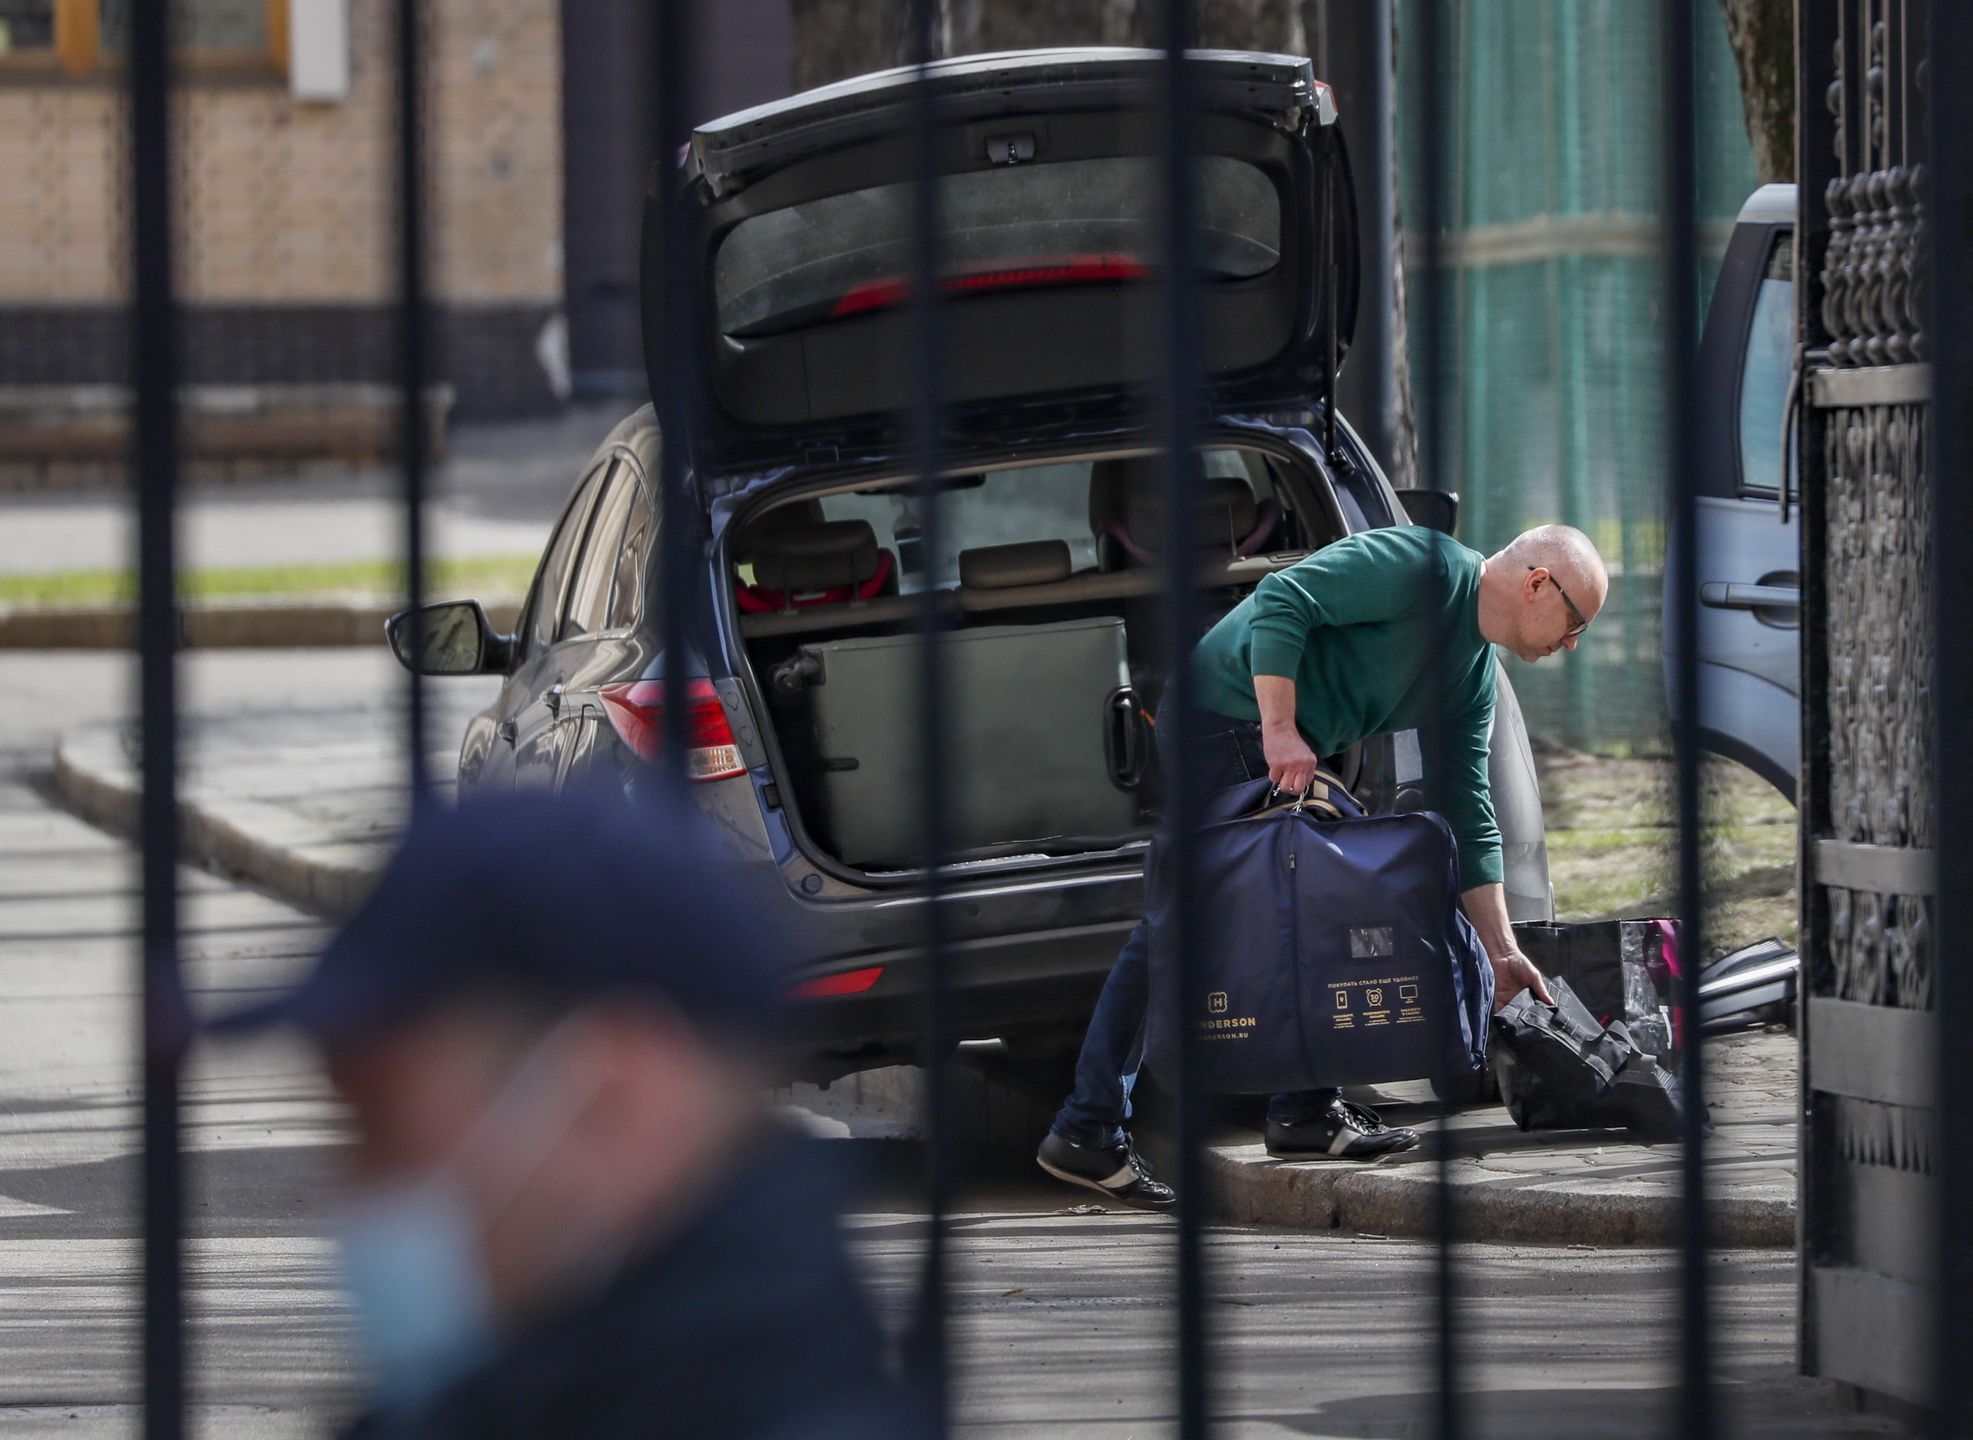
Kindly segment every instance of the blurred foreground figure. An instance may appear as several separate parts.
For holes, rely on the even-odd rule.
[[[316,1041],[357,1137],[335,1227],[373,1376],[373,1409],[352,1428],[353,1436],[670,1436],[837,1440],[922,1433],[880,1364],[880,1335],[851,1274],[838,1227],[837,1190],[818,1146],[777,1126],[763,1103],[789,950],[764,929],[741,873],[707,858],[718,844],[687,811],[599,798],[514,797],[435,811],[414,824],[374,893],[297,989],[220,1027],[292,1024]]]

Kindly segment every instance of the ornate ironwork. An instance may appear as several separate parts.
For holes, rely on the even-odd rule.
[[[1924,465],[1924,405],[1836,409],[1825,424],[1825,523],[1829,834],[1838,840],[1926,849],[1932,845],[1931,621],[1926,589],[1931,571],[1931,540]],[[1923,1008],[1931,1001],[1930,902],[1924,897],[1831,889],[1820,990],[1844,999]]]
[[[1850,63],[1851,40],[1846,32],[1834,46],[1835,79],[1824,91],[1837,170],[1822,191],[1830,232],[1822,270],[1821,322],[1827,336],[1827,362],[1840,367],[1900,364],[1927,358],[1923,334],[1925,227],[1922,115],[1913,122],[1913,91],[1922,102],[1925,68],[1911,63],[1912,38],[1901,14],[1895,31],[1884,17],[1870,21],[1861,66]],[[1887,7],[1865,3],[1857,8],[1864,18]]]
[[[1801,793],[1804,837],[1928,854],[1935,849],[1933,549],[1928,428],[1926,65],[1926,6],[1907,0],[1804,0],[1798,10],[1802,93],[1823,96],[1822,107],[1805,107],[1799,151],[1802,359],[1809,381],[1802,419],[1805,728]],[[1888,1345],[1866,1354],[1832,1295],[1900,1296],[1930,1277],[1907,1249],[1859,1242],[1909,1224],[1905,1176],[1932,1176],[1939,1155],[1934,1112],[1913,1104],[1895,1064],[1845,1050],[1841,1026],[1818,1028],[1804,1006],[1804,1230],[1802,1358],[1805,1369],[1923,1404],[1923,1383],[1883,1356],[1922,1350],[1924,1330],[1917,1318]],[[1812,878],[1804,901],[1804,978],[1813,997],[1877,1007],[1930,1011],[1937,998],[1936,896],[1858,887],[1858,883],[1892,885],[1910,866],[1882,865]]]

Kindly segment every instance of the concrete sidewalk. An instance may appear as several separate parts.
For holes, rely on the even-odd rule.
[[[401,473],[395,466],[316,462],[285,478],[186,486],[179,498],[179,565],[186,570],[318,564],[372,560],[402,553]],[[549,418],[458,427],[444,457],[433,466],[426,509],[428,554],[434,559],[537,553],[595,447],[637,404],[624,400],[572,406]],[[0,549],[0,575],[124,569],[134,563],[135,511],[125,486],[100,489],[0,493],[0,530],[10,542]]]
[[[194,856],[330,916],[355,904],[385,854],[405,811],[400,719],[393,706],[377,703],[304,713],[288,708],[186,720],[181,787],[188,846]],[[1608,1132],[1519,1133],[1498,1106],[1462,1112],[1453,1120],[1461,1231],[1478,1240],[1605,1246],[1663,1244],[1676,1237],[1680,1159],[1677,1146],[1639,1146]],[[1793,1035],[1755,1032],[1722,1039],[1709,1047],[1709,1085],[1716,1131],[1708,1150],[1717,1245],[1788,1247],[1795,1239],[1796,1049]],[[1275,1162],[1248,1131],[1228,1131],[1207,1156],[1226,1220],[1390,1236],[1435,1233],[1433,1143],[1370,1168]],[[122,729],[97,726],[64,737],[56,757],[57,784],[68,801],[90,819],[134,829],[140,797],[130,738]],[[492,697],[493,681],[433,684],[433,776],[448,784],[464,717]],[[854,1082],[860,1105],[892,1106],[907,1124],[916,1091],[912,1073],[877,1071]],[[1423,1086],[1397,1086],[1367,1097],[1396,1121],[1429,1128],[1429,1094]]]

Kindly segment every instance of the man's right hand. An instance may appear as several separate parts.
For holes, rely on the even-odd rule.
[[[1296,728],[1274,729],[1263,727],[1262,742],[1270,780],[1282,791],[1300,794],[1309,787],[1320,762]]]

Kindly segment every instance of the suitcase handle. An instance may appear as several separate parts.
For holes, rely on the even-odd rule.
[[[1106,760],[1111,782],[1120,791],[1131,792],[1140,789],[1145,778],[1144,714],[1132,688],[1124,686],[1110,693],[1105,702],[1104,725]]]
[[[1272,785],[1269,790],[1268,800],[1255,814],[1255,818],[1285,810],[1294,813],[1313,812],[1323,819],[1338,820],[1366,814],[1366,809],[1336,775],[1325,768],[1318,767],[1307,788],[1283,804],[1275,803],[1277,797],[1291,797],[1291,793]],[[1340,795],[1352,809],[1348,816],[1336,799]]]

